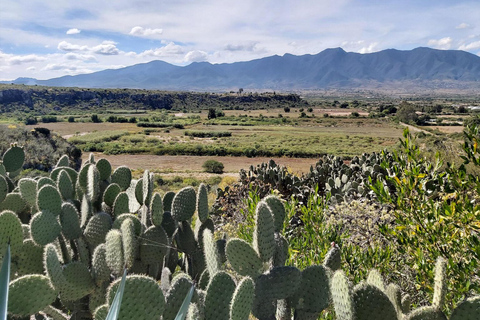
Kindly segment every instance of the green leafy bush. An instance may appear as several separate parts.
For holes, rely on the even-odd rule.
[[[223,163],[220,162],[216,160],[207,160],[203,163],[202,168],[203,168],[205,172],[211,173],[215,173],[219,174],[223,173],[224,167]]]

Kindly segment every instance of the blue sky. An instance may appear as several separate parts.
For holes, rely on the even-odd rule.
[[[414,0],[401,1],[331,0],[244,0],[240,1],[220,0],[145,0],[141,1],[63,0],[47,1],[25,0],[3,0],[0,12],[0,80],[11,80],[20,77],[32,77],[42,79],[92,72],[110,68],[116,68],[156,60],[163,60],[176,65],[184,65],[197,61],[220,63],[250,60],[277,54],[314,54],[328,48],[341,47],[350,52],[368,53],[390,48],[408,50],[421,46],[443,49],[459,49],[480,55],[480,1]]]

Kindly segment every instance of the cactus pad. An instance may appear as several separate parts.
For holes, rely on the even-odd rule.
[[[62,228],[62,232],[66,239],[70,240],[79,238],[82,234],[82,229],[81,231],[80,225],[79,214],[75,206],[71,203],[65,202],[62,206],[62,212],[60,216],[60,221]]]
[[[162,263],[163,259],[166,254],[169,243],[167,235],[162,227],[152,226],[147,229],[141,238],[140,253],[141,260],[145,264],[149,264]]]
[[[89,294],[94,291],[95,285],[88,269],[86,265],[81,262],[75,261],[65,265],[63,270],[63,274],[66,281],[65,287],[60,290],[60,298],[64,301],[75,301]]]
[[[192,255],[197,249],[197,243],[195,239],[194,233],[190,225],[187,221],[182,221],[179,225],[175,238],[175,240],[177,245],[177,249],[181,252],[187,253],[188,255]]]
[[[23,233],[21,221],[15,213],[11,211],[4,211],[0,213],[0,255],[2,255],[7,249],[8,242],[10,242],[11,251],[13,256],[18,250],[21,249],[23,241]]]
[[[187,275],[183,274],[179,274],[173,278],[171,286],[169,291],[165,298],[166,300],[165,310],[163,314],[163,320],[174,320],[182,304],[185,297],[191,288],[193,284],[191,280]]]
[[[104,282],[110,281],[110,270],[107,264],[106,259],[106,245],[102,243],[95,248],[92,258],[92,268],[91,272],[94,280],[98,287]]]
[[[108,314],[109,308],[107,304],[106,304],[99,306],[94,312],[94,320],[105,320]]]
[[[446,262],[442,257],[438,257],[435,265],[434,292],[432,305],[438,309],[443,309],[447,289],[446,276]]]
[[[205,260],[210,277],[214,276],[219,270],[220,264],[218,255],[218,251],[216,247],[216,243],[214,239],[213,233],[208,229],[204,231],[203,239],[204,245],[203,245]]]
[[[162,200],[163,202],[164,207],[164,211],[171,212],[172,204],[174,196],[175,198],[175,193],[172,191],[170,191],[165,193]]]
[[[59,259],[59,255],[56,248],[53,244],[50,244],[45,247],[44,256],[44,267],[46,271],[46,274],[50,280],[53,286],[57,292],[66,286],[66,281],[62,272],[63,268]]]
[[[129,269],[133,266],[137,253],[137,238],[135,232],[135,227],[133,219],[126,219],[121,225],[121,229],[124,253],[125,266]]]
[[[43,247],[37,245],[30,239],[26,239],[23,243],[22,247],[18,256],[18,267],[17,271],[20,275],[33,274],[39,274],[43,273]]]
[[[197,205],[196,203],[198,217],[201,222],[205,222],[208,218],[209,209],[208,206],[208,193],[207,186],[203,183],[202,182],[199,186],[197,194]]]
[[[347,320],[354,320],[354,314],[353,301],[350,292],[350,287],[347,279],[343,271],[340,270],[335,272],[331,280],[331,292],[335,313],[338,319]]]
[[[280,232],[283,228],[283,226],[286,215],[285,209],[283,204],[280,199],[276,196],[272,195],[269,195],[263,199],[268,205],[270,208],[273,215],[274,220],[275,230],[276,232]]]
[[[177,221],[186,221],[192,217],[196,209],[196,193],[193,187],[188,186],[182,189],[177,193],[173,199],[172,204],[172,208],[171,213],[173,218]]]
[[[302,275],[299,269],[289,266],[284,266],[280,267],[275,267],[268,273],[260,275],[256,280],[255,295],[260,299],[270,301],[285,299],[295,294],[301,283]]]
[[[108,160],[104,159],[99,159],[95,164],[100,176],[99,175],[100,180],[106,180],[110,177],[112,172],[112,168],[110,163]]]
[[[69,159],[68,155],[64,154],[66,155],[61,156],[57,162],[56,165],[56,167],[65,167],[69,166]]]
[[[59,174],[57,180],[58,189],[63,199],[72,199],[74,196],[74,187],[70,177],[66,171],[62,170]]]
[[[159,193],[155,193],[152,197],[150,205],[151,215],[151,223],[156,226],[161,226],[161,222],[162,224],[164,210],[163,209],[163,202],[161,197]]]
[[[25,154],[23,148],[16,146],[12,146],[4,153],[3,158],[3,164],[7,172],[13,172],[21,169],[25,160]]]
[[[112,221],[111,217],[107,214],[103,212],[99,212],[92,216],[89,221],[84,231],[84,235],[89,245],[93,249],[98,245],[104,242],[107,234],[110,230],[112,226]]]
[[[289,244],[286,238],[281,235],[277,233],[275,233],[275,252],[273,258],[273,265],[276,266],[284,266],[289,256],[288,247],[289,249]]]
[[[37,200],[37,206],[39,210],[47,210],[56,216],[60,215],[61,211],[62,200],[59,192],[57,188],[49,185],[45,185],[38,191]]]
[[[128,167],[124,166],[120,166],[115,170],[111,176],[111,182],[119,185],[122,191],[125,191],[128,187],[129,189],[130,185],[132,177],[131,171]]]
[[[62,228],[59,223],[56,217],[49,211],[44,210],[35,214],[32,218],[30,222],[30,230],[32,238],[37,244],[42,245],[46,245],[52,242],[61,234]]]
[[[120,215],[116,218],[113,224],[112,228],[115,229],[120,229],[122,223],[127,219],[132,219],[133,222],[135,226],[135,232],[137,236],[140,236],[143,231],[143,226],[140,221],[135,215],[128,213]]]
[[[12,212],[19,213],[26,209],[27,204],[22,198],[20,193],[12,192],[7,194],[4,200],[0,205],[0,211],[7,210],[14,211]]]
[[[230,304],[231,300],[236,288],[235,283],[230,275],[223,271],[219,271],[211,279],[210,283],[207,288],[205,300],[205,318],[207,319],[230,320]]]
[[[15,280],[10,283],[9,288],[8,311],[13,314],[21,316],[28,316],[36,313],[42,310],[55,300],[56,296],[55,290],[51,286],[49,278],[45,276],[36,274],[34,275],[26,275]]]
[[[233,295],[230,307],[230,320],[248,320],[252,308],[255,290],[253,281],[250,277],[246,277],[241,280],[236,289]]]
[[[405,317],[405,320],[447,320],[447,318],[442,311],[432,306],[423,306],[425,307],[421,307],[414,310]],[[478,314],[477,317],[478,319]]]
[[[296,309],[301,309],[306,312],[311,313],[320,313],[330,305],[330,293],[329,276],[326,267],[319,265],[313,265],[306,268],[302,271],[302,277],[300,287],[292,298],[294,302],[292,306]]]
[[[325,256],[323,265],[329,268],[333,271],[339,270],[341,267],[341,251],[338,245],[334,243],[332,243],[332,247],[327,253]]]
[[[114,216],[118,217],[119,215],[130,212],[129,203],[129,198],[126,192],[120,192],[115,199],[115,201],[113,207],[113,212]]]
[[[5,177],[1,175],[0,176],[0,203],[4,200],[8,193],[8,183]],[[32,181],[34,181],[33,179]]]
[[[275,250],[275,244],[274,233],[275,229],[273,216],[271,211],[266,202],[260,201],[257,205],[256,209],[255,220],[255,228],[253,238],[253,246],[257,252],[259,256],[263,262],[267,262],[273,257]]]
[[[108,206],[112,207],[114,204],[116,198],[121,191],[121,189],[119,185],[115,183],[112,183],[108,185],[103,194],[103,202],[105,202]]]
[[[100,194],[100,174],[96,166],[91,164],[88,168],[87,175],[87,183],[86,194],[89,201],[94,202],[97,200]]]
[[[369,271],[366,282],[371,285],[375,286],[382,291],[386,291],[384,283],[383,278],[380,273],[375,269],[373,269]]]
[[[160,287],[154,279],[140,275],[132,275],[126,277],[125,287],[120,311],[118,319],[121,320],[129,320],[133,319],[142,320],[160,319],[165,309],[165,299]],[[118,289],[121,279],[118,279],[109,286],[107,294],[107,301],[109,306],[111,306],[116,292]]]
[[[113,274],[117,275],[121,275],[123,271],[124,263],[124,256],[123,251],[122,236],[119,230],[114,229],[109,231],[106,237],[106,258],[107,264]]]
[[[450,320],[473,320],[477,319],[480,312],[480,296],[471,297],[466,299],[458,304],[451,315]]]
[[[394,320],[397,319],[397,313],[394,306],[386,294],[377,287],[366,283],[361,283],[353,289],[352,297],[354,304],[356,319],[361,320],[377,319],[379,320],[390,319]]]
[[[226,253],[227,259],[230,263],[232,267],[239,275],[252,277],[254,279],[259,276],[262,272],[263,264],[256,251],[252,248],[250,244],[243,240],[234,238],[228,241],[226,247]]]

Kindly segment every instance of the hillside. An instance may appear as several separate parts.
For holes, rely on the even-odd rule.
[[[297,56],[290,54],[272,56],[250,61],[233,63],[213,64],[206,62],[195,63],[182,67],[172,65],[162,61],[153,61],[123,68],[73,76],[67,76],[46,80],[38,80],[27,78],[18,78],[16,84],[37,84],[51,86],[86,87],[95,88],[136,88],[170,90],[223,91],[236,90],[240,88],[255,89],[288,90],[339,88],[413,87],[418,88],[476,88],[480,79],[480,56],[457,50],[440,50],[422,47],[412,50],[404,51],[391,49],[365,54],[346,52],[342,48],[327,49],[317,54]]]
[[[180,92],[126,89],[91,89],[14,85],[0,84],[0,105],[2,113],[18,111],[29,112],[33,111],[38,114],[44,114],[54,110],[61,111],[87,112],[93,110],[117,109],[140,110],[154,110],[158,109],[175,110],[193,110],[213,108],[229,109],[238,108],[246,109],[273,108],[288,106],[303,106],[308,103],[295,94],[258,93],[227,93],[223,94],[209,93]]]

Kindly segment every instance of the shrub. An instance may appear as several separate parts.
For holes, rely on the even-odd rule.
[[[92,114],[91,119],[92,122],[94,123],[98,123],[102,122],[100,118],[99,118],[97,114]]]
[[[69,116],[67,121],[70,123],[71,123],[75,122],[75,118],[73,116]]]
[[[29,117],[27,118],[26,118],[24,122],[26,126],[27,125],[34,125],[38,123],[38,121],[36,117]]]
[[[284,112],[289,113],[290,112],[290,108],[287,106],[285,107],[284,108]]]
[[[224,167],[223,163],[220,162],[216,160],[208,160],[203,163],[202,168],[203,168],[205,172],[211,173],[215,173],[219,174],[223,173]]]

